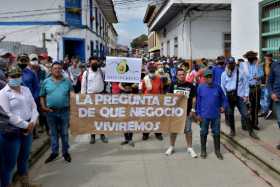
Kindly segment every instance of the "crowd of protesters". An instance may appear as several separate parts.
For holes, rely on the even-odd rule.
[[[40,133],[45,132],[51,137],[51,153],[45,162],[46,164],[55,160],[59,155],[59,138],[61,138],[62,146],[62,155],[66,162],[71,162],[71,157],[69,151],[69,120],[70,96],[76,93],[89,94],[166,94],[170,93],[178,95],[182,94],[188,97],[187,118],[184,131],[186,142],[186,151],[194,158],[198,157],[192,146],[192,123],[197,122],[200,126],[201,158],[205,159],[207,155],[207,137],[210,127],[213,135],[215,153],[218,159],[223,159],[220,149],[221,113],[224,113],[226,122],[230,129],[230,134],[232,138],[236,135],[234,110],[236,106],[240,113],[243,131],[248,131],[250,137],[254,139],[260,139],[255,131],[260,130],[258,117],[268,118],[272,112],[272,105],[275,105],[278,124],[280,129],[280,62],[272,60],[272,54],[266,54],[264,64],[260,63],[257,52],[250,51],[245,54],[243,59],[227,58],[220,56],[214,60],[203,59],[196,61],[185,61],[180,59],[164,57],[143,61],[140,84],[113,82],[109,83],[104,81],[104,68],[107,63],[96,57],[90,57],[87,63],[80,62],[79,58],[71,58],[67,57],[61,62],[54,61],[45,54],[23,54],[16,56],[4,50],[0,50],[0,153],[0,164],[1,186],[6,187],[11,186],[12,174],[16,166],[19,176],[19,180],[23,186],[40,186],[31,183],[28,177],[28,161],[32,144],[32,140],[38,138]],[[171,133],[170,138],[170,146],[164,153],[168,156],[174,153],[177,134]],[[124,140],[121,145],[135,146],[132,132],[125,132]],[[108,137],[103,134],[99,137],[103,143],[109,143]],[[96,144],[95,134],[90,134],[90,144]],[[142,140],[147,142],[150,133],[143,133]],[[154,135],[160,141],[164,139],[161,132]],[[280,144],[276,148],[280,150]]]

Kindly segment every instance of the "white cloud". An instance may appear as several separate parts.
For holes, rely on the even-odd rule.
[[[119,23],[115,25],[115,27],[117,31],[119,36],[118,43],[130,46],[130,42],[135,38],[144,33],[147,33],[147,29],[143,24],[143,29],[141,28],[142,26],[143,19],[145,14],[148,3],[146,2],[141,2],[143,3],[138,3],[129,5],[126,7],[132,7],[124,9],[124,6],[120,7],[115,7],[119,22]]]
[[[125,9],[123,8],[116,8],[117,14],[118,17],[120,22],[127,22],[133,20],[139,20],[139,19],[143,20],[147,6],[147,4],[139,4],[138,7],[134,5],[133,7]]]

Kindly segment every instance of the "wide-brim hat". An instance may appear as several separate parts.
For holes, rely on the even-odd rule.
[[[256,58],[258,55],[258,53],[253,51],[250,51],[246,52],[243,56],[243,57],[248,59],[249,58]]]

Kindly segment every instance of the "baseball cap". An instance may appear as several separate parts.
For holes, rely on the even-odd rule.
[[[210,69],[208,69],[204,71],[204,77],[206,77],[210,75],[212,76],[213,75],[213,71]]]
[[[231,57],[227,58],[225,62],[227,63],[225,64],[235,64],[236,62],[234,57]]]
[[[36,54],[31,54],[30,53],[29,58],[31,61],[36,60],[38,60],[38,55]]]
[[[11,76],[9,77],[14,76],[21,76],[22,75],[22,71],[20,67],[17,65],[13,65],[9,67],[8,70],[8,76]]]
[[[5,49],[0,49],[0,57],[10,56],[13,54]]]

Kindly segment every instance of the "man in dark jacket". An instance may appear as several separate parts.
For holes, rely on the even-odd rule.
[[[269,93],[271,93],[271,98],[273,101],[276,109],[276,113],[278,125],[279,129],[280,127],[280,62],[279,60],[272,63],[270,75],[268,81],[268,85]],[[280,150],[280,144],[278,144],[277,147],[278,150]]]

